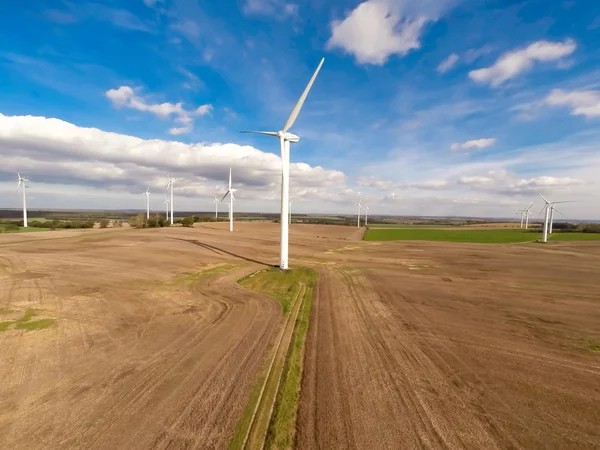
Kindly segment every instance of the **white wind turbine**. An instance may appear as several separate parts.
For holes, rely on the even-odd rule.
[[[215,195],[213,203],[215,204],[215,217],[218,221],[218,208],[219,200],[217,196]]]
[[[286,122],[282,130],[277,132],[253,131],[244,131],[248,133],[262,134],[279,138],[282,164],[281,205],[281,210],[280,223],[281,227],[280,250],[280,270],[288,270],[288,260],[289,226],[288,219],[289,197],[289,176],[290,154],[290,143],[297,143],[301,139],[296,135],[289,132],[295,121],[320,70],[324,61],[323,57],[317,68],[305,89]]]
[[[230,233],[231,232],[233,232],[233,206],[235,199],[233,193],[236,192],[236,189],[232,189],[232,183],[231,168],[230,166],[229,179],[229,186],[227,191],[221,200],[222,203],[228,195],[230,195],[229,208]]]
[[[175,178],[170,177],[170,173],[168,176],[168,181],[167,190],[168,192],[170,187],[170,200],[169,204],[170,208],[170,224],[172,225],[174,224],[173,215],[173,191]]]
[[[365,227],[369,226],[368,225],[368,215],[369,207],[365,205]]]
[[[26,196],[26,189],[27,187],[26,182],[30,180],[26,177],[22,177],[19,172],[18,175],[18,180],[17,193],[20,187],[22,187],[23,199],[23,225],[24,227],[28,227],[27,217]]]
[[[150,196],[149,187],[148,185],[147,190],[144,194],[146,195],[146,201],[147,211],[146,218],[148,221],[150,214],[150,205],[149,200]]]
[[[555,209],[558,213],[562,214],[555,206],[556,204],[561,203],[566,203],[572,201],[565,201],[551,202],[549,201],[539,193],[537,194],[544,200],[545,204],[540,214],[545,211],[545,218],[543,231],[542,242],[547,243],[548,234],[552,232],[552,223]]]
[[[166,208],[165,213],[165,220],[168,220],[169,212],[169,199],[167,194],[165,194],[165,199],[164,203]]]
[[[532,208],[534,204],[531,204],[528,208],[524,209],[522,214],[525,216],[525,229],[528,229],[529,219],[530,216],[533,217],[533,215],[531,212],[531,208]]]
[[[523,228],[524,220],[524,214],[525,210],[519,210],[515,211],[515,214],[520,212],[520,228]]]
[[[353,206],[357,206],[358,209],[357,214],[357,227],[361,228],[360,227],[360,221],[361,209],[363,208],[362,201],[362,193],[359,192],[359,201]]]

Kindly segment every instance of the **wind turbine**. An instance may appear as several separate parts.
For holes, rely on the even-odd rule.
[[[369,226],[368,225],[368,213],[369,207],[367,206],[363,207],[365,208],[365,227]]]
[[[215,217],[218,222],[218,208],[219,200],[217,196],[215,195],[213,203],[215,204]]]
[[[166,206],[166,211],[165,220],[167,220],[169,215],[169,199],[166,193],[165,195],[165,199],[164,203]]]
[[[19,172],[18,175],[18,180],[17,193],[20,187],[22,187],[23,197],[23,225],[24,227],[28,227],[27,217],[26,196],[26,190],[27,186],[25,183],[30,180],[26,177],[22,177]]]
[[[147,190],[144,194],[145,194],[147,199],[146,203],[147,209],[146,219],[148,220],[150,215],[150,210],[149,199],[150,195],[149,191],[149,187],[148,185]]]
[[[362,203],[362,193],[359,192],[359,201],[353,206],[357,206],[358,207],[357,226],[358,227],[360,228],[360,218],[361,210],[363,207],[361,201]]]
[[[525,229],[528,229],[529,217],[529,216],[533,217],[533,215],[530,210],[533,206],[535,204],[531,204],[528,208],[524,209],[522,214],[525,216]]]
[[[230,166],[229,179],[229,186],[227,191],[221,200],[221,203],[228,196],[226,195],[230,195],[229,210],[230,232],[233,232],[233,204],[235,200],[235,198],[233,194],[236,190],[237,189],[232,189],[232,183],[231,168]]]
[[[543,231],[542,242],[546,243],[547,241],[549,229],[551,234],[553,216],[554,210],[555,210],[561,214],[563,214],[554,206],[559,203],[566,203],[572,201],[565,201],[551,202],[549,201],[539,193],[537,194],[544,200],[545,204],[540,214],[545,211],[545,219]]]
[[[296,135],[289,132],[295,121],[320,70],[324,61],[323,57],[317,68],[301,96],[287,120],[282,130],[276,132],[254,131],[245,131],[245,133],[250,133],[261,134],[276,137],[280,140],[280,146],[282,166],[281,203],[281,212],[280,223],[281,227],[280,250],[280,270],[288,270],[288,259],[289,227],[288,218],[289,196],[289,176],[290,154],[290,143],[297,143],[301,139]]]
[[[168,176],[168,181],[167,190],[168,192],[170,187],[170,200],[169,204],[170,208],[170,225],[174,225],[173,214],[173,191],[175,178],[170,177],[170,173]]]
[[[514,214],[518,213],[516,212],[520,213],[520,228],[523,228],[524,220],[524,218],[525,210],[518,210],[514,212],[516,213]]]

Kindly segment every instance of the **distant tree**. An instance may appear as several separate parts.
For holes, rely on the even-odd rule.
[[[188,216],[190,217],[185,217],[181,222],[184,227],[193,227],[193,225],[195,222],[195,220],[193,216]]]
[[[146,226],[150,228],[155,228],[158,226],[158,222],[156,218],[154,217],[150,217],[146,222]]]
[[[107,219],[102,219],[101,221],[100,219],[99,226],[101,228],[108,228],[109,222],[109,220]]]
[[[131,218],[130,217],[129,223],[131,227],[136,228],[144,228],[146,225],[146,221],[145,217],[143,213],[140,213],[135,216]]]

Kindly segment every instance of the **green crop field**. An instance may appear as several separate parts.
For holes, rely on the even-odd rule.
[[[541,239],[541,233],[526,231],[518,229],[471,230],[467,229],[448,230],[446,229],[411,229],[407,228],[395,229],[385,228],[383,229],[369,229],[365,236],[365,240],[370,241],[386,241],[409,240],[436,241],[454,242],[475,243],[514,243],[535,241]],[[554,233],[549,239],[549,241],[577,241],[600,240],[600,234],[590,233],[574,233]]]

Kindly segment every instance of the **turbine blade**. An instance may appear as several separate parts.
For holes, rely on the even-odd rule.
[[[564,217],[566,217],[566,215],[564,214],[556,208],[553,208],[553,210],[557,212],[563,216]]]
[[[546,198],[539,193],[538,194],[547,204],[550,203]]]
[[[230,166],[229,179],[229,190],[231,190],[232,178],[232,170]]]
[[[276,132],[258,131],[240,131],[240,133],[258,134],[272,136],[278,137],[278,133]]]
[[[299,113],[316,78],[324,62],[324,57],[322,59],[313,75],[292,112],[282,130],[285,134],[293,125]]]
[[[224,201],[228,194],[230,194],[230,191],[227,191],[226,193],[221,200],[222,203]]]
[[[550,202],[553,204],[564,203],[575,202],[573,201],[559,201],[555,202]]]
[[[542,215],[541,214],[546,210],[547,207],[548,209],[548,204],[546,204],[542,209],[538,215],[538,217]]]

